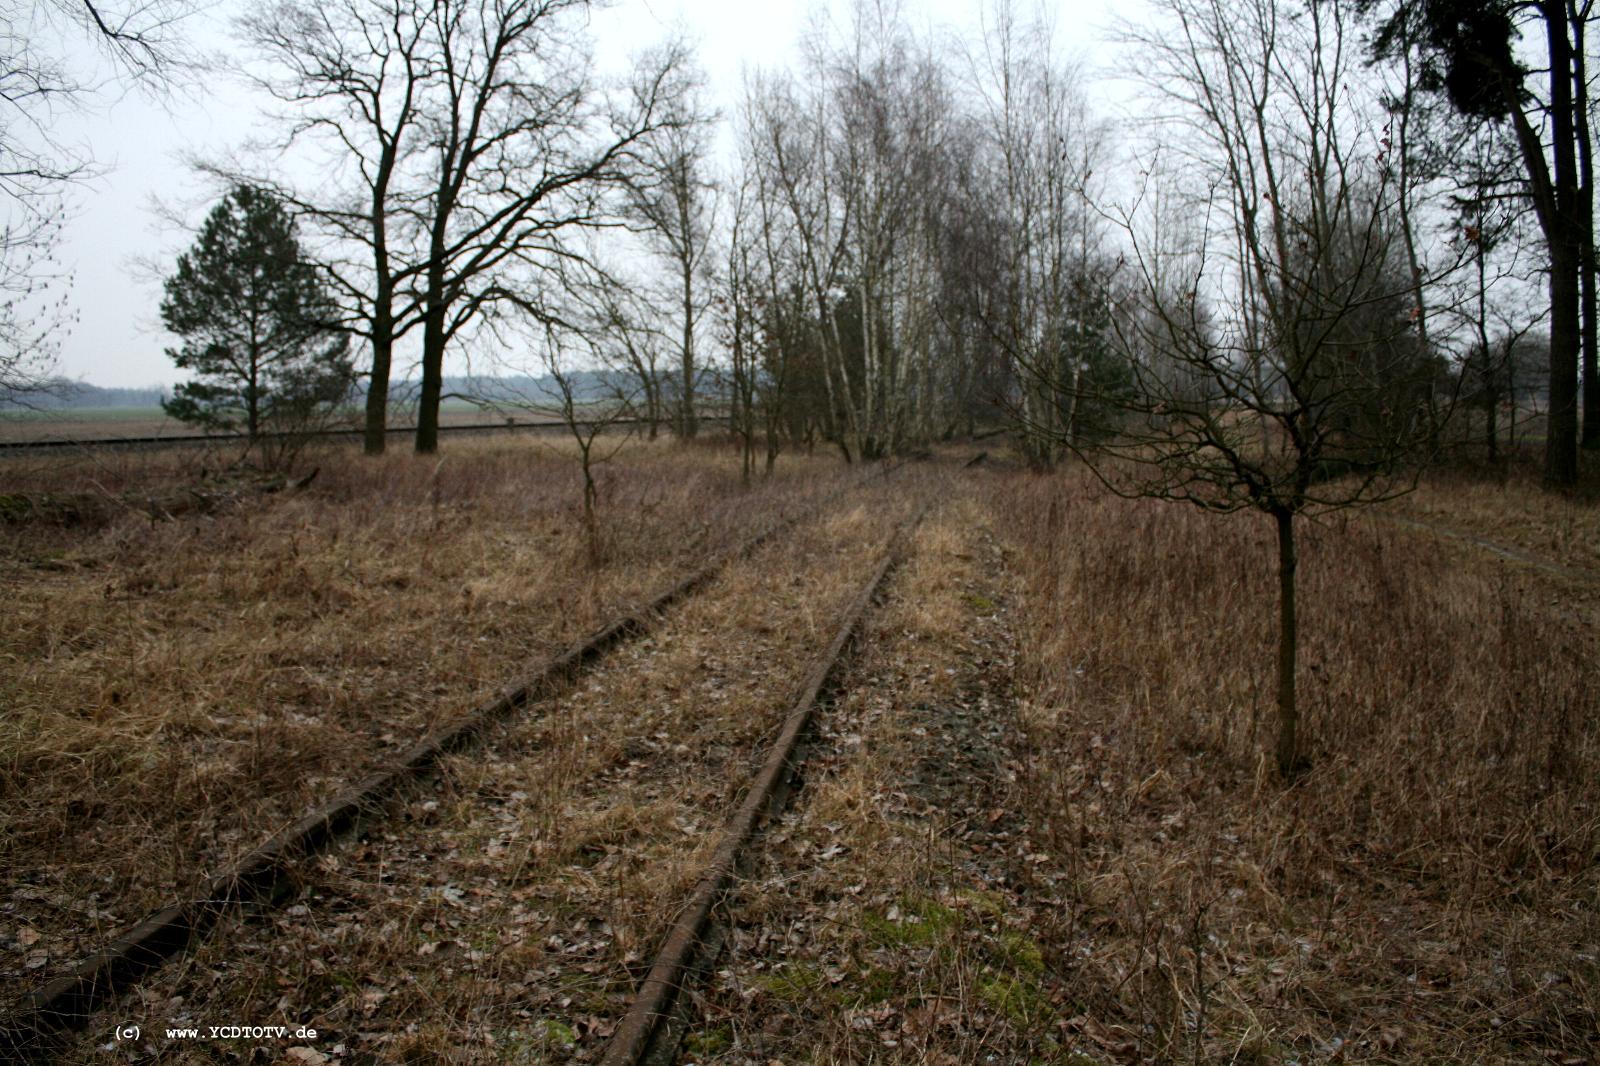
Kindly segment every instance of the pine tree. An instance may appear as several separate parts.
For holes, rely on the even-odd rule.
[[[166,328],[184,339],[182,346],[167,352],[179,368],[194,372],[195,380],[180,385],[163,405],[170,417],[212,429],[243,430],[252,440],[268,430],[294,430],[347,399],[354,376],[348,337],[336,327],[334,308],[315,265],[302,254],[293,221],[271,193],[252,186],[238,186],[210,213],[193,248],[179,257],[176,272],[165,281],[160,313]]]

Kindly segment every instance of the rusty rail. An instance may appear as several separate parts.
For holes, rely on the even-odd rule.
[[[844,614],[835,636],[810,671],[763,766],[729,821],[701,880],[668,933],[650,969],[607,1046],[601,1066],[637,1066],[645,1062],[670,1062],[678,1036],[672,1025],[686,987],[717,949],[712,914],[728,893],[742,855],[764,823],[777,816],[785,806],[801,762],[797,757],[801,739],[808,729],[825,685],[837,670],[847,645],[857,633],[867,610],[900,557],[907,534],[921,522],[924,506],[898,530],[889,548]]]
[[[539,669],[420,741],[388,768],[360,780],[245,855],[224,872],[208,881],[196,898],[165,907],[112,939],[102,948],[25,998],[13,1016],[0,1020],[0,1061],[37,1062],[53,1059],[61,1036],[83,1026],[102,1003],[132,987],[142,976],[183,951],[231,907],[248,901],[277,899],[296,861],[322,850],[378,812],[393,793],[428,772],[446,754],[464,747],[488,726],[567,682],[613,647],[648,630],[662,611],[712,581],[729,563],[749,553],[800,519],[798,514],[778,520],[657,595],[643,606],[615,619],[546,662]],[[824,506],[874,474],[832,492],[817,505]],[[879,477],[894,472],[892,466],[875,472]]]

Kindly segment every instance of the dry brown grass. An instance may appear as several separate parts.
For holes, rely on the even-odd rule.
[[[1397,526],[1354,517],[1302,527],[1302,696],[1311,772],[1287,789],[1270,772],[1275,593],[1271,528],[1248,514],[1222,520],[1165,504],[1108,499],[1077,471],[1046,478],[980,468],[932,487],[945,505],[927,520],[830,712],[794,812],[772,831],[736,900],[733,945],[703,1003],[689,1061],[746,1062],[1591,1062],[1600,1054],[1600,717],[1593,623],[1600,590]],[[366,839],[323,860],[292,908],[229,925],[192,957],[163,971],[72,1054],[89,1062],[112,1022],[314,1024],[352,1060],[546,1062],[590,1058],[599,1047],[783,712],[786,696],[906,504],[904,486],[886,485],[741,563],[541,714],[507,724]],[[270,706],[305,712],[265,663],[312,640],[331,657],[294,663],[289,679],[335,707],[347,752],[437,707],[506,677],[509,664],[557,641],[537,604],[567,601],[587,619],[752,525],[751,517],[820,493],[832,463],[790,464],[791,480],[753,498],[738,494],[735,458],[709,449],[655,449],[618,461],[612,497],[637,502],[670,478],[654,516],[615,526],[612,566],[592,579],[570,564],[548,574],[527,555],[580,560],[571,473],[488,444],[459,491],[434,490],[431,472],[390,459],[316,484],[328,499],[283,500],[188,524],[116,523],[47,558],[45,540],[12,545],[7,580],[77,589],[80,556],[89,590],[173,553],[182,581],[112,601],[133,618],[57,639],[55,656],[82,656],[112,679],[181,623],[158,676],[180,671],[189,649],[217,657],[187,675],[184,701],[223,700],[230,665]],[[173,800],[140,796],[141,762],[165,758],[172,787],[251,790],[175,757],[138,723],[182,724],[251,773],[249,732],[216,707],[187,721],[177,698],[120,723],[117,703],[86,717],[86,751],[119,794],[173,824]],[[1458,493],[1438,479],[1406,506],[1479,534],[1571,520],[1571,536],[1523,547],[1577,553],[1587,512],[1513,489]],[[331,606],[308,592],[336,582],[343,557],[390,550],[411,585],[393,590],[375,563]],[[165,1046],[170,1061],[245,1060],[255,1046]],[[427,700],[362,703],[358,692],[388,682],[397,694],[438,683]],[[264,611],[283,614],[290,636],[262,638]],[[334,700],[345,661],[370,670]],[[186,540],[232,546],[213,560]],[[272,728],[319,730],[280,713]],[[704,499],[719,511],[695,537]],[[229,581],[259,603],[230,603]]]
[[[784,458],[773,481],[743,492],[735,458],[703,449],[634,445],[601,471],[607,562],[591,571],[577,524],[578,476],[571,458],[520,439],[451,442],[442,459],[361,459],[346,447],[307,458],[322,473],[305,493],[248,501],[226,513],[162,522],[131,513],[100,528],[0,525],[0,576],[8,611],[0,645],[0,982],[8,999],[205,877],[310,806],[613,614],[848,476],[834,462]],[[1,467],[9,489],[78,490],[89,480],[108,494],[172,484],[196,475],[197,456],[150,454],[20,461]]]
[[[1536,468],[1520,466],[1511,469],[1489,470],[1462,469],[1429,471],[1421,479],[1415,491],[1391,504],[1392,511],[1460,533],[1476,536],[1548,565],[1587,572],[1589,576],[1600,581],[1600,477],[1593,470],[1584,484],[1572,492],[1556,493],[1539,488]]]
[[[231,922],[194,955],[148,980],[130,1003],[111,1009],[71,1058],[91,1060],[116,1016],[145,1018],[146,1029],[240,1017],[317,1026],[323,1054],[335,1044],[382,1061],[550,1061],[599,1047],[603,1019],[619,1016],[657,939],[690,886],[734,799],[758,766],[805,668],[828,637],[837,613],[867,574],[903,504],[881,483],[834,504],[829,512],[734,564],[705,591],[672,611],[652,636],[620,648],[570,692],[491,733],[481,749],[447,760],[436,786],[408,799],[392,820],[363,842],[333,852],[308,877],[303,898],[267,923]],[[164,1061],[211,1061],[216,1054],[250,1056],[252,1047],[156,1041]]]
[[[1268,762],[1275,607],[1270,529],[1249,514],[1221,520],[1166,504],[1105,499],[1078,473],[1051,479],[1016,478],[1000,492],[1028,590],[1024,722],[1032,747],[1024,793],[1029,820],[1054,862],[1044,871],[1066,905],[1042,937],[1085,1016],[1135,1057],[1171,1061],[1593,1061],[1600,1032],[1600,732],[1594,633],[1570,590],[1484,556],[1468,561],[1414,533],[1354,521],[1307,527],[1300,570],[1303,714],[1313,771],[1291,789],[1274,781]]]

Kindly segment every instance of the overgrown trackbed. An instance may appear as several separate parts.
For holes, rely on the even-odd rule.
[[[117,1028],[139,1017],[140,1039],[121,1052],[212,1061],[220,1049],[164,1033],[223,1017],[295,1014],[324,1035],[298,1055],[343,1053],[358,1045],[381,1056],[522,1041],[536,1057],[572,1043],[590,1047],[609,1033],[640,972],[645,951],[695,878],[721,816],[746,784],[795,690],[826,678],[887,568],[886,550],[919,492],[877,490],[742,557],[663,621],[656,635],[622,646],[581,686],[536,714],[491,727],[473,754],[438,753],[433,798],[404,795],[390,818],[302,872],[300,901],[263,921],[211,908],[222,927],[190,956],[91,1020],[86,1041],[66,1058],[91,1057]],[[570,945],[562,934],[575,911],[586,912]],[[553,966],[540,976],[525,967],[546,957]],[[476,1016],[509,1013],[505,1029]],[[529,925],[552,931],[532,942]],[[580,998],[593,1012],[573,1012]]]
[[[384,769],[358,782],[215,875],[199,874],[200,889],[186,902],[170,906],[111,941],[45,987],[36,987],[7,1014],[5,1032],[10,1054],[48,1054],[51,1041],[41,1039],[47,1031],[83,1021],[95,1002],[184,945],[189,936],[215,921],[230,901],[280,893],[298,855],[318,847],[371,812],[388,794],[484,729],[495,718],[548,691],[578,667],[618,641],[636,636],[647,628],[652,614],[708,582],[730,560],[748,553],[787,523],[768,522],[765,528],[728,553],[675,582],[643,608],[618,618],[549,660],[542,668],[466,715],[450,719]],[[22,913],[23,930],[49,928],[44,916]],[[6,910],[15,912],[17,902],[44,896],[18,890]],[[15,941],[24,948],[41,943],[38,932]]]
[[[1423,1047],[1486,1047],[1478,1061],[1586,1061],[1593,926],[1576,894],[1586,880],[1578,820],[1546,846],[1543,891],[1574,903],[1560,915],[1522,905],[1514,880],[1486,882],[1462,905],[1544,935],[1540,956],[1520,961],[1488,938],[1452,943],[1431,933],[1441,885],[1395,853],[1409,831],[1451,845],[1447,820],[1351,829],[1339,806],[1341,773],[1370,774],[1359,800],[1378,812],[1417,806],[1416,773],[1388,794],[1393,766],[1356,745],[1334,744],[1324,772],[1289,794],[1250,774],[1260,750],[1235,727],[1269,629],[1247,610],[1263,545],[1254,528],[1097,498],[1070,477],[1021,479],[933,464],[856,495],[743,557],[571,687],[487,729],[479,747],[442,755],[431,775],[295,876],[279,909],[220,913],[216,933],[92,1020],[65,1061],[540,1062],[1129,1062],[1252,1054],[1399,1063]],[[1319,620],[1316,683],[1344,685],[1418,737],[1443,717],[1453,745],[1481,690],[1520,715],[1538,713],[1569,656],[1543,596],[1523,599],[1511,575],[1458,566],[1407,533],[1381,537],[1353,522],[1319,529],[1305,578],[1336,611]],[[1292,807],[1297,848],[1323,847],[1335,864],[1285,860],[1284,811]],[[1392,650],[1414,663],[1465,683],[1409,686]],[[935,504],[888,567],[896,532],[929,497]],[[1462,647],[1493,647],[1528,631],[1510,666]],[[1308,941],[1303,914],[1338,923],[1340,937]],[[1334,742],[1353,714],[1317,719]],[[777,804],[749,787],[766,766]],[[282,1026],[282,1031],[211,1033],[211,1026]],[[1458,757],[1453,773],[1474,772],[1478,745]],[[1533,820],[1543,809],[1512,802],[1507,816]],[[132,1023],[141,1038],[118,1045],[112,1033]]]
[[[779,533],[787,521],[768,526],[723,557],[717,558],[655,595],[644,607],[618,617],[548,661],[527,678],[511,683],[504,691],[411,746],[392,766],[360,780],[248,853],[202,885],[195,898],[170,905],[116,937],[68,971],[28,996],[0,1035],[0,1048],[17,1056],[47,1054],[55,1031],[81,1025],[101,1002],[124,990],[212,925],[225,908],[241,902],[268,899],[280,893],[296,862],[357,827],[398,791],[434,767],[442,756],[467,746],[493,722],[551,692],[619,642],[647,632],[655,615],[703,586],[725,567],[729,559],[749,552]]]

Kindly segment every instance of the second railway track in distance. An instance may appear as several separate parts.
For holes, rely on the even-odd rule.
[[[250,442],[250,438],[240,434],[172,434],[113,437],[12,439],[0,441],[0,455],[79,450],[153,449],[157,448],[211,446],[235,448]],[[449,436],[541,432],[557,433],[570,431],[567,423],[560,421],[506,421],[497,423],[445,424],[437,427],[440,434]],[[279,442],[290,440],[359,442],[365,431],[358,428],[313,430],[298,434],[262,433],[258,439],[265,442]],[[650,424],[647,419],[624,418],[605,421],[605,426],[622,430],[634,430]],[[385,430],[386,436],[393,437],[415,433],[415,426],[393,426]],[[727,421],[716,416],[702,416],[703,422]],[[598,423],[579,420],[576,425],[587,428]]]
[[[165,1040],[163,1030],[235,1015],[296,1016],[357,1045],[363,1033],[385,1032],[384,1045],[452,1046],[478,1011],[507,1010],[509,1033],[536,1014],[553,1025],[526,1038],[552,1042],[593,1032],[627,1000],[653,925],[682,886],[660,874],[680,863],[685,882],[693,875],[682,839],[708,836],[748,775],[746,764],[771,732],[773,712],[800,673],[906,507],[886,493],[845,502],[794,532],[792,542],[758,548],[669,615],[656,635],[626,645],[544,713],[494,726],[481,749],[441,758],[434,791],[411,795],[390,819],[308,867],[301,899],[258,920],[232,916],[187,959],[151,976],[137,994],[91,1019],[84,1037],[66,1050],[65,1061],[89,1061],[123,1012],[145,1013],[144,1046],[166,1058],[202,1050]],[[528,978],[541,958],[567,976],[549,981]]]

